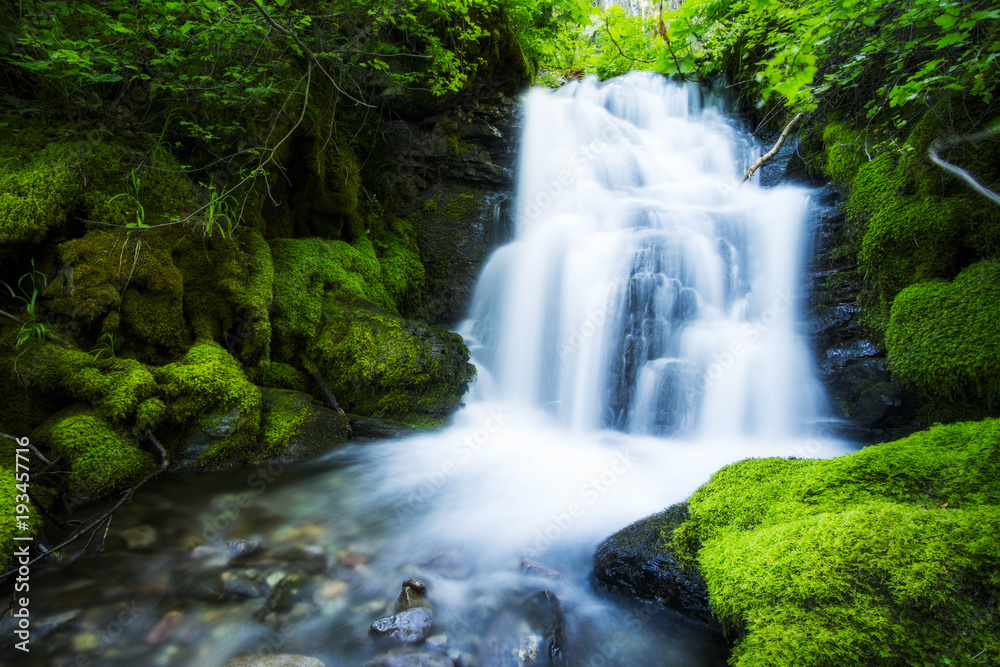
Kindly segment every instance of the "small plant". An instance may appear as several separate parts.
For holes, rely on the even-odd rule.
[[[106,355],[108,359],[117,359],[114,347],[114,332],[106,332],[99,337],[98,342],[98,346],[89,352],[98,362],[102,356]]]
[[[202,187],[207,187],[209,194],[209,201],[205,208],[205,234],[210,237],[216,230],[224,238],[231,236],[235,227],[234,218],[231,202],[235,200],[232,194],[218,193],[215,186],[202,183]]]
[[[32,270],[19,278],[17,288],[22,293],[18,294],[6,281],[2,283],[8,290],[12,297],[23,303],[27,312],[28,320],[22,324],[16,345],[18,347],[32,339],[43,340],[52,333],[47,324],[39,319],[37,301],[39,294],[36,279],[36,275],[41,277],[43,291],[47,285],[47,280],[45,274],[35,269],[34,260],[31,259]],[[29,279],[31,283],[30,293],[24,284],[25,279]]]

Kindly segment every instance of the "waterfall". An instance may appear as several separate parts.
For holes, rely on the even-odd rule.
[[[572,83],[557,91],[532,90],[527,97],[518,182],[515,237],[491,257],[477,286],[469,320],[462,325],[483,380],[476,397],[542,408],[573,429],[611,428],[631,433],[712,437],[793,435],[822,414],[822,392],[811,372],[808,350],[797,330],[796,317],[807,191],[794,188],[763,189],[739,179],[760,150],[720,109],[720,100],[703,99],[697,87],[675,85],[657,74],[635,73],[602,84],[593,79]]]

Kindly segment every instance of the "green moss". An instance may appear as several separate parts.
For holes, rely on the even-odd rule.
[[[966,220],[953,201],[930,198],[899,197],[888,201],[886,205],[874,212],[861,244],[858,260],[874,295],[873,306],[868,319],[882,329],[887,324],[890,305],[897,294],[904,288],[915,283],[953,275],[965,229]]]
[[[474,372],[461,339],[457,334],[419,324],[373,309],[346,306],[329,295],[324,303],[324,328],[308,350],[346,411],[359,414],[389,417],[408,424],[421,427],[439,427],[458,405]]]
[[[248,370],[248,377],[256,384],[260,386],[277,388],[305,392],[310,385],[310,381],[305,373],[286,363],[270,362]]]
[[[13,540],[15,536],[37,535],[42,525],[40,512],[28,501],[27,529],[17,528],[17,516],[26,516],[16,510],[20,500],[27,500],[22,495],[24,479],[21,480],[22,487],[18,488],[18,483],[16,472],[16,460],[13,443],[6,443],[0,465],[0,566],[6,571],[18,543]],[[32,464],[33,458],[28,461],[29,468]],[[37,488],[32,491],[37,497]],[[21,468],[22,474],[25,468]]]
[[[966,664],[975,654],[988,663],[1000,659],[1000,619],[990,600],[1000,588],[1000,489],[1000,420],[937,427],[902,440],[875,446],[831,460],[750,459],[723,468],[689,500],[691,519],[674,532],[673,549],[698,563],[706,579],[713,608],[725,627],[739,639],[732,657],[733,665],[889,665],[940,664],[948,659]]]
[[[304,399],[304,395],[291,392],[273,391],[268,393],[269,399],[269,409],[265,418],[262,431],[263,450],[270,455],[281,455],[290,440],[299,434],[303,426],[315,410]]]
[[[957,409],[966,415],[991,416],[1000,411],[1000,261],[983,261],[963,270],[953,282],[933,281],[911,286],[902,291],[893,303],[886,338],[890,369],[894,374],[933,402],[932,409],[942,417]]]
[[[866,138],[864,134],[841,122],[831,122],[823,129],[823,140],[826,147],[826,154],[825,167],[828,174],[836,181],[844,183],[851,181],[861,166],[868,160],[864,150]]]
[[[77,400],[86,401],[98,408],[101,415],[117,423],[125,422],[132,417],[139,405],[156,391],[156,382],[153,375],[146,366],[133,359],[118,359],[111,361],[97,361],[89,355],[78,350],[64,348],[48,343],[37,343],[24,351],[17,363],[17,376],[25,388],[46,392],[56,392]]]
[[[444,204],[443,211],[446,216],[453,218],[463,218],[473,215],[476,211],[476,198],[474,194],[470,192],[459,192],[447,198]]]
[[[144,401],[137,407],[135,418],[135,431],[141,432],[153,429],[157,425],[166,419],[167,415],[167,407],[162,399],[155,397]]]
[[[861,165],[851,183],[850,191],[844,206],[847,216],[853,223],[863,225],[867,223],[874,214],[890,204],[901,195],[905,186],[905,179],[898,168],[895,156],[891,153],[887,152],[878,155],[871,161]]]
[[[260,418],[261,396],[258,388],[248,381],[239,362],[215,342],[202,342],[189,349],[182,361],[164,366],[155,370],[155,375],[167,396],[172,399],[172,418],[179,422],[184,423],[215,408],[237,408],[244,416],[244,426],[254,431],[259,430]]]
[[[69,469],[65,478],[69,492],[79,499],[95,499],[105,497],[118,490],[135,483],[156,470],[156,463],[152,455],[137,448],[121,433],[94,411],[80,408],[72,408],[50,418],[32,434],[32,440],[47,444]]]

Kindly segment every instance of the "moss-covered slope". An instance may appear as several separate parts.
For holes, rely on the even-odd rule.
[[[878,445],[833,460],[750,459],[723,468],[689,500],[690,519],[671,535],[670,550],[697,562],[706,581],[714,612],[736,641],[733,665],[867,665],[992,664],[1000,659],[1000,616],[996,603],[1000,586],[1000,420],[939,426],[902,440]]]

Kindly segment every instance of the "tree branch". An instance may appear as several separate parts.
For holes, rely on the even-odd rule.
[[[1000,122],[979,132],[955,137],[935,139],[928,148],[928,157],[936,165],[963,180],[978,193],[1000,206],[1000,195],[984,187],[970,174],[965,170],[944,160],[939,156],[938,151],[964,144],[977,143],[1000,133]]]
[[[776,156],[784,142],[793,132],[804,116],[801,112],[795,115],[784,128],[779,138],[773,147],[756,161],[752,165],[745,174],[742,180],[744,182],[751,179],[756,171]]]
[[[647,60],[639,59],[626,55],[623,51],[620,45],[615,41],[609,28],[605,22],[604,27],[610,40],[615,45],[618,50],[620,55],[625,58],[631,60],[635,62],[643,63],[647,64],[655,62],[655,60]]]

